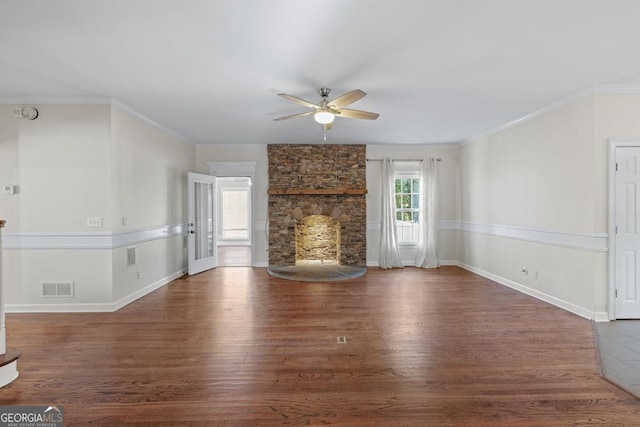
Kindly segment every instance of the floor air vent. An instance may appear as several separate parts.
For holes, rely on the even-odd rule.
[[[42,285],[42,297],[74,297],[74,282],[43,282]]]

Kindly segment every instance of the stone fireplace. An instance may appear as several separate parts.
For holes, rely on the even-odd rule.
[[[292,266],[301,261],[332,262],[347,266],[366,266],[366,149],[364,145],[282,145],[268,145],[269,203],[269,266]]]

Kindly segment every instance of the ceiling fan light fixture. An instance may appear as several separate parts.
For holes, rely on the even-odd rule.
[[[315,113],[314,114],[314,118],[317,123],[324,124],[328,124],[333,122],[335,117],[335,116],[332,112],[325,110],[320,110]]]

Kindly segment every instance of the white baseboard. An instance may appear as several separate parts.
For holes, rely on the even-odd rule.
[[[87,303],[57,304],[7,304],[5,308],[7,313],[45,313],[88,312],[114,312],[144,296],[162,287],[186,273],[184,269],[176,272],[129,295],[113,303]],[[467,264],[453,260],[442,260],[439,265],[446,266],[457,266],[505,286],[553,305],[587,319],[603,322],[609,321],[608,312],[593,312],[577,305],[552,296],[526,286]],[[366,263],[368,267],[378,267],[378,261],[370,261]],[[268,267],[268,263],[256,263],[255,267]]]
[[[174,280],[180,277],[186,273],[186,269],[182,269],[176,272],[129,295],[113,303],[113,309],[110,311],[116,311],[123,307],[148,294],[164,286]]]
[[[589,320],[602,321],[608,320],[608,314],[605,312],[594,312],[569,302],[547,294],[510,280],[467,264],[457,261],[456,265],[475,274],[479,275],[495,282],[540,300],[548,303]]]
[[[136,300],[162,287],[185,274],[186,270],[182,269],[143,288],[113,303],[80,303],[58,304],[8,304],[4,307],[7,313],[70,313],[93,312],[114,312]]]
[[[459,265],[458,261],[452,260],[440,260],[440,266],[459,266]],[[379,263],[376,261],[367,261],[367,267],[379,267]],[[403,266],[407,267],[411,266],[415,266],[415,260],[411,260],[413,261],[401,261],[403,262]]]

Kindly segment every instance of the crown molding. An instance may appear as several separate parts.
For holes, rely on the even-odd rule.
[[[167,133],[184,142],[195,146],[196,144],[185,136],[153,120],[143,114],[134,108],[127,104],[113,97],[110,102],[111,106],[136,118],[157,129]]]
[[[594,89],[592,87],[576,92],[555,102],[526,115],[507,122],[495,128],[476,135],[464,141],[461,145],[466,145],[483,139],[489,136],[499,133],[523,123],[541,116],[545,114],[558,109],[570,103],[594,94]]]
[[[640,83],[635,84],[613,84],[597,85],[593,87],[593,92],[597,94],[640,94]]]
[[[638,84],[610,84],[596,85],[573,93],[555,102],[526,115],[503,124],[491,130],[486,131],[469,138],[461,143],[461,145],[466,145],[504,131],[515,126],[536,118],[560,108],[568,104],[589,96],[597,94],[630,94],[628,95],[640,94],[640,83]]]
[[[31,105],[35,104],[42,105],[110,105],[113,101],[109,98],[104,97],[86,98],[77,98],[49,97],[45,98],[39,97],[35,97],[31,98],[0,98],[0,104],[7,105]]]
[[[197,144],[185,136],[151,119],[127,104],[115,98],[96,97],[94,98],[54,98],[49,97],[45,98],[0,98],[0,105],[93,105],[110,106],[128,114],[153,127],[169,134],[183,142],[188,143],[195,146]]]

